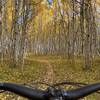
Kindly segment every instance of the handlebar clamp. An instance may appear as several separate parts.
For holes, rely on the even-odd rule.
[[[63,94],[62,90],[53,88],[51,87],[48,88],[48,92],[50,95],[50,100],[63,100]]]

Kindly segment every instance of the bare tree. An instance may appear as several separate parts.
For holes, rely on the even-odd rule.
[[[1,40],[2,28],[2,0],[0,0],[0,61],[1,59],[1,53],[2,55],[1,50]]]
[[[17,65],[18,57],[18,52],[19,40],[18,42],[19,39],[20,31],[19,27],[20,28],[18,24],[18,20],[20,8],[21,1],[20,0],[17,0],[13,1],[13,6],[14,4],[13,9],[14,9],[13,14],[13,20],[12,33],[12,42],[11,53],[10,57],[11,55],[11,64],[12,66],[16,66]],[[22,22],[22,19],[21,20]]]

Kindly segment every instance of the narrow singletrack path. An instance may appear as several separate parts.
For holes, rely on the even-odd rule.
[[[54,71],[53,67],[50,63],[49,61],[45,62],[47,63],[46,72],[47,70],[46,75],[44,78],[47,83],[51,83],[51,85],[54,81]]]
[[[32,61],[36,61],[41,63],[45,63],[46,65],[46,67],[44,71],[46,72],[44,72],[45,74],[43,77],[44,82],[51,84],[54,83],[54,79],[55,75],[53,67],[51,63],[53,61],[49,60],[51,61],[47,60],[37,59],[32,59]]]

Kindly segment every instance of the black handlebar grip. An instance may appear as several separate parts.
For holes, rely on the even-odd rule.
[[[89,85],[82,87],[78,89],[66,91],[63,93],[63,96],[65,100],[76,100],[84,97],[99,90],[100,90],[100,83],[96,83],[96,84]]]
[[[38,90],[31,89],[22,85],[15,84],[11,83],[0,83],[0,89],[2,90],[6,90],[12,92],[21,96],[26,97],[29,99],[34,100],[48,100],[46,99],[47,95],[46,97],[47,93],[46,92]]]

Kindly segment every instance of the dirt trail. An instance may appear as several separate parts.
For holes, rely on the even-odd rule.
[[[44,77],[43,75],[44,82],[51,84],[54,82],[54,78],[55,76],[53,66],[52,66],[50,61],[48,60],[34,59],[31,60],[34,61],[38,61],[36,62],[46,63],[46,68],[45,72],[46,70]]]
[[[47,63],[46,72],[47,70],[46,74],[45,78],[44,76],[46,82],[49,83],[51,83],[51,85],[54,81],[54,71],[53,67],[50,63],[49,61],[45,62]]]

